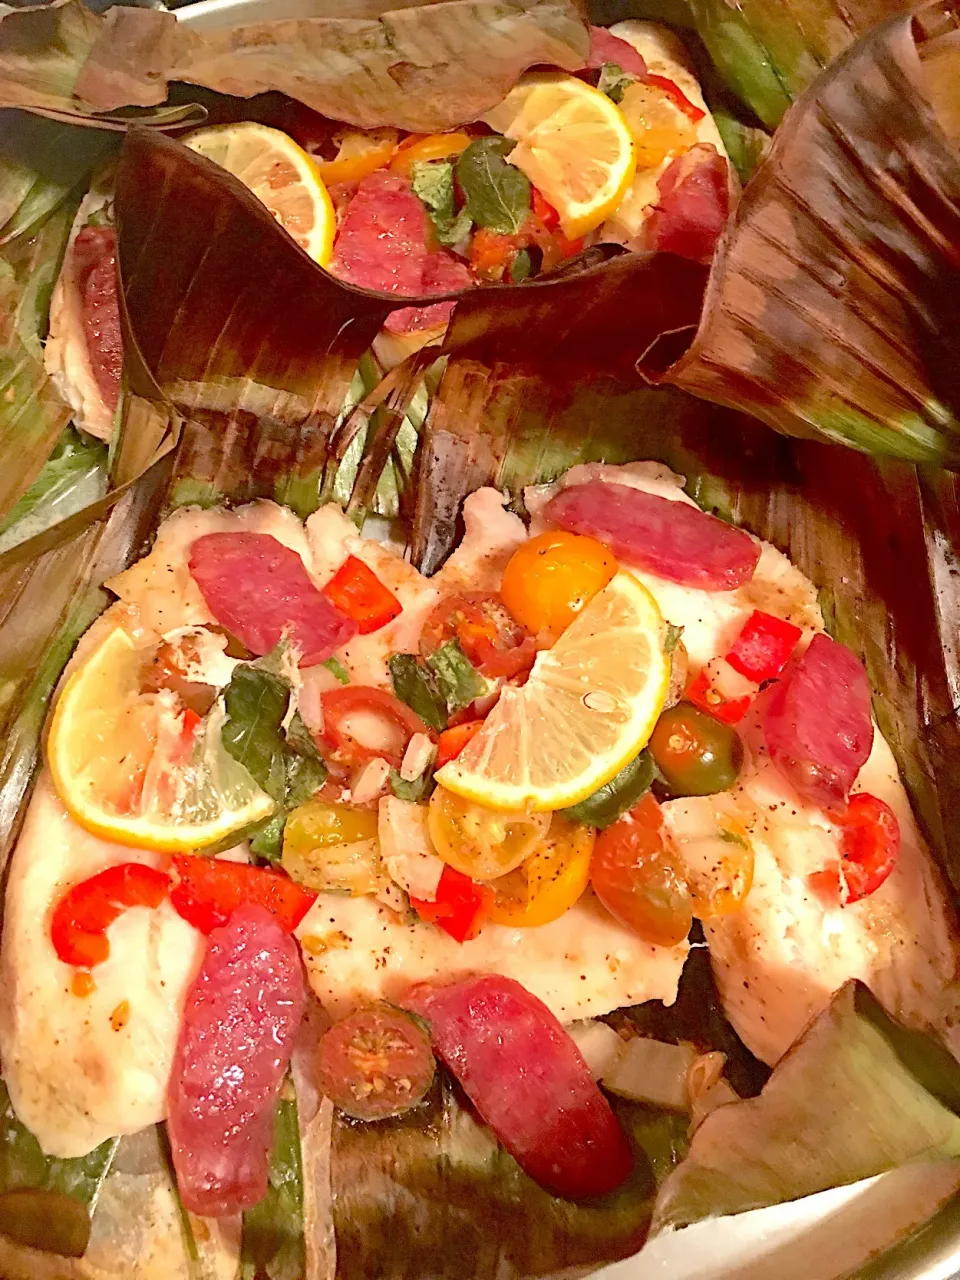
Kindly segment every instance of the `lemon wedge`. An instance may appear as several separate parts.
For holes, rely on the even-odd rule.
[[[540,654],[524,687],[507,686],[479,732],[456,758],[439,770],[435,778],[444,788],[482,805],[505,810],[545,811],[566,808],[582,800],[614,777],[646,745],[666,700],[671,663],[664,651],[665,625],[653,596],[633,576],[621,571],[582,611],[550,649]]]
[[[55,787],[67,810],[81,826],[99,836],[119,844],[160,851],[189,851],[234,843],[240,833],[273,813],[275,804],[222,746],[217,708],[193,731],[170,693],[141,693],[141,677],[153,651],[138,646],[126,630],[118,626],[111,628],[69,678],[56,706],[47,745],[47,757]]]
[[[636,169],[635,143],[631,129],[617,105],[603,93],[575,77],[561,73],[539,72],[525,74],[502,102],[482,118],[491,128],[517,140],[508,161],[521,170],[558,211],[564,234],[573,239],[598,227],[616,209],[631,183]]]
[[[327,265],[331,259],[336,226],[336,217],[332,202],[315,161],[286,134],[281,131],[253,122],[241,122],[202,129],[183,139],[188,147],[225,169],[244,183],[302,248],[321,265]]]

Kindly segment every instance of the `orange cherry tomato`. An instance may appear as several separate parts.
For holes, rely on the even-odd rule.
[[[673,946],[681,942],[688,936],[693,916],[691,894],[677,861],[665,840],[661,809],[649,792],[631,811],[598,835],[590,867],[591,884],[603,904],[617,920],[652,945]]]
[[[341,139],[337,156],[330,161],[316,160],[317,167],[324,184],[329,186],[358,181],[390,163],[397,144],[397,131],[392,129],[377,129],[364,132],[355,131],[347,132]]]
[[[460,155],[470,145],[471,139],[465,132],[458,132],[432,134],[424,136],[412,135],[401,143],[394,154],[390,164],[391,171],[406,174],[410,173],[414,164],[424,162],[451,158]]]
[[[555,814],[541,846],[517,868],[493,883],[494,898],[488,917],[491,922],[513,927],[535,927],[549,923],[563,915],[582,895],[589,883],[591,856],[596,838],[593,829]]]
[[[617,560],[605,546],[593,538],[558,530],[546,532],[527,541],[512,556],[505,569],[501,585],[501,595],[507,607],[516,619],[532,633],[546,632],[555,641],[588,602],[613,579],[618,569]]]

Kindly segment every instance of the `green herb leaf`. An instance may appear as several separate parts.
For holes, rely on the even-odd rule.
[[[410,802],[417,803],[427,798],[432,792],[434,788],[434,767],[431,763],[417,778],[410,781],[404,780],[396,769],[391,769],[389,776],[390,786],[396,798]]]
[[[119,1138],[109,1139],[82,1158],[60,1159],[44,1155],[37,1140],[16,1117],[5,1086],[0,1082],[0,1231],[24,1244],[68,1257],[82,1257],[89,1238],[91,1221],[101,1189],[119,1143]]]
[[[331,657],[321,664],[329,670],[343,686],[350,683],[350,676],[343,664],[335,657]]]
[[[456,638],[444,642],[427,660],[427,664],[436,678],[436,684],[450,714],[457,712],[491,691],[491,685],[465,655]]]
[[[663,648],[663,652],[667,655],[671,655],[676,650],[677,646],[681,639],[684,630],[684,626],[677,626],[668,622],[666,625],[666,631]]]
[[[447,725],[447,706],[446,699],[433,673],[415,654],[399,653],[391,656],[388,663],[396,696],[410,706],[427,726],[441,732]]]
[[[518,283],[529,277],[533,269],[533,263],[529,250],[521,249],[515,256],[511,264],[509,273],[512,280]]]
[[[649,789],[657,773],[653,758],[647,750],[643,750],[610,781],[579,803],[564,810],[565,815],[573,820],[602,830],[613,823],[631,809]]]
[[[601,69],[597,85],[598,89],[605,94],[613,101],[618,104],[622,101],[625,90],[632,84],[637,82],[637,77],[626,72],[616,63],[604,63]]]
[[[478,225],[504,235],[517,234],[531,209],[531,184],[525,174],[505,159],[516,145],[513,140],[500,136],[476,138],[458,159],[456,174],[465,198],[465,206],[471,217]]]
[[[305,1257],[303,1210],[304,1193],[297,1103],[292,1084],[288,1079],[277,1108],[270,1159],[267,1194],[255,1207],[244,1214],[240,1280],[300,1280],[304,1273]]]
[[[457,211],[456,204],[453,161],[446,160],[415,163],[412,168],[412,180],[413,190],[425,206],[432,221],[437,239],[441,244],[448,245],[456,244],[468,234],[472,226],[472,219],[466,208]]]
[[[280,812],[265,820],[250,836],[250,847],[254,854],[272,863],[281,860],[283,835],[287,816],[286,812]]]

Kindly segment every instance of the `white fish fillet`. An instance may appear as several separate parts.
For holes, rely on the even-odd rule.
[[[852,977],[863,980],[893,1015],[918,1028],[941,1031],[960,1057],[960,943],[956,921],[931,854],[917,828],[890,749],[876,729],[872,753],[855,786],[888,802],[900,821],[903,846],[896,870],[876,894],[845,908],[827,908],[809,888],[805,877],[839,860],[838,832],[820,810],[805,803],[765,757],[755,715],[743,726],[749,754],[734,799],[755,845],[754,884],[741,911],[705,924],[712,965],[727,1015],[747,1046],[764,1061],[775,1063],[841,985]],[[815,587],[781,552],[765,542],[754,579],[734,592],[707,592],[675,584],[631,567],[654,595],[667,621],[684,627],[683,638],[694,670],[727,650],[754,607],[789,620],[811,633],[824,630]],[[672,499],[691,502],[680,487],[683,479],[656,462],[618,467],[592,463],[571,469],[556,485],[526,490],[526,501],[538,529],[543,505],[558,488],[595,479],[630,485]]]
[[[83,830],[66,814],[46,773],[40,776],[10,868],[0,959],[0,1060],[15,1111],[50,1156],[81,1156],[113,1135],[133,1133],[165,1118],[167,1085],[185,992],[198,969],[203,939],[165,903],[157,909],[137,908],[126,911],[110,930],[110,957],[94,970],[95,989],[86,997],[73,994],[71,984],[75,969],[59,961],[50,938],[50,912],[67,887],[119,862],[134,861],[156,864],[156,856],[105,842]]]

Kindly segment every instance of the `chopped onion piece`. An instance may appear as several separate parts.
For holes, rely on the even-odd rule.
[[[416,733],[411,737],[404,754],[399,772],[402,780],[408,782],[413,782],[423,774],[433,759],[435,752],[435,747],[432,741],[426,734]]]
[[[615,1067],[625,1048],[625,1043],[610,1026],[602,1022],[590,1019],[570,1023],[565,1029],[574,1041],[594,1079],[600,1080]]]
[[[376,901],[386,906],[400,916],[406,917],[409,905],[407,898],[402,889],[395,882],[382,887],[376,895]]]
[[[380,800],[378,818],[378,836],[383,862],[391,878],[412,896],[424,901],[435,902],[444,864],[435,853],[427,831],[427,812],[425,807],[389,795]]]
[[[726,1055],[716,1051],[703,1054],[696,1058],[690,1067],[687,1076],[687,1091],[691,1104],[695,1103],[696,1099],[709,1090],[722,1076],[726,1061]]]
[[[687,1135],[692,1135],[707,1116],[719,1107],[730,1102],[741,1101],[740,1097],[726,1079],[721,1077],[703,1093],[693,1099],[691,1110],[691,1120]]]
[[[612,1070],[603,1076],[601,1083],[612,1092],[633,1100],[652,1104],[678,1111],[687,1111],[690,1105],[687,1090],[687,1073],[698,1055],[691,1045],[673,1045],[641,1037],[627,1041],[623,1052]]]
[[[353,803],[357,805],[363,805],[375,799],[381,792],[389,777],[390,767],[387,761],[379,757],[366,763],[360,771],[354,784],[351,789]]]

